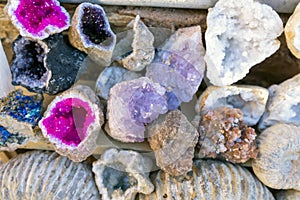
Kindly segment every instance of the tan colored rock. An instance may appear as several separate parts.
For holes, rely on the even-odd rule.
[[[300,198],[300,191],[292,190],[283,190],[277,193],[276,194],[276,200],[299,200]]]

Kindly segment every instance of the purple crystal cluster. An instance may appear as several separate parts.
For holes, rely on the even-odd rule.
[[[35,39],[41,40],[46,38],[50,35],[61,32],[67,29],[70,25],[70,18],[68,12],[61,6],[57,0],[9,0],[6,7],[6,11],[12,20],[13,24],[19,29],[21,35]]]
[[[117,84],[111,88],[107,105],[108,112],[107,114],[109,126],[109,134],[114,138],[121,141],[126,142],[140,142],[144,141],[144,137],[145,125],[151,122],[155,119],[161,114],[166,113],[168,109],[165,95],[165,89],[158,84],[153,82],[145,77],[133,80],[122,82]]]

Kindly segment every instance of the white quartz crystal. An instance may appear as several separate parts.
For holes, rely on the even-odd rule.
[[[262,4],[253,0],[245,0],[241,1],[233,0],[219,0],[214,7],[210,9],[207,18],[207,30],[205,35],[206,45],[207,48],[205,58],[207,65],[207,76],[212,84],[220,86],[229,85],[243,78],[254,65],[261,62],[278,50],[280,43],[276,38],[283,32],[283,24],[279,16],[272,8],[267,5]]]
[[[1,40],[0,43],[0,98],[8,95],[8,93],[12,91],[14,88],[11,83],[12,82],[11,78],[11,74],[7,59],[1,43]]]

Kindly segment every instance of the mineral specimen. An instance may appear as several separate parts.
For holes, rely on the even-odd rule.
[[[11,75],[10,70],[6,56],[6,55],[3,49],[1,41],[0,42],[0,78],[0,86],[1,84],[0,91],[0,98],[5,96],[9,94],[14,88],[11,83]]]
[[[41,110],[43,98],[41,95],[29,96],[24,96],[21,90],[17,90],[12,92],[7,96],[0,99],[0,150],[11,151],[15,150],[21,145],[23,145],[32,140],[34,141],[36,136],[38,122],[41,118]]]
[[[242,115],[242,111],[239,109],[224,107],[219,107],[212,111],[208,111],[202,118],[199,124],[198,129],[200,133],[200,137],[198,147],[198,151],[195,157],[202,158],[209,157],[214,158],[218,155],[222,156],[228,161],[235,163],[242,163],[246,162],[249,158],[256,158],[257,154],[255,137],[256,139],[256,134],[254,129],[244,124]]]
[[[8,0],[5,10],[15,27],[19,30],[21,35],[25,37],[31,38],[35,40],[42,40],[46,38],[55,33],[59,33],[69,28],[70,24],[70,17],[67,11],[60,5],[59,1],[55,0]]]
[[[165,89],[158,84],[153,82],[145,77],[141,77],[141,78],[129,81],[119,83],[112,87],[109,94],[109,98],[107,104],[107,114],[109,131],[109,135],[115,139],[124,142],[140,142],[144,141],[145,124],[148,124],[158,117],[159,115],[167,112],[167,104],[165,95]]]
[[[96,94],[101,97],[105,99],[108,99],[108,95],[110,90],[114,85],[123,81],[127,81],[139,78],[141,75],[137,73],[129,71],[130,70],[125,69],[122,67],[115,66],[111,66],[104,69],[99,76],[97,80],[95,88],[96,88]]]
[[[229,85],[243,78],[248,73],[250,68],[256,64],[261,62],[278,50],[280,43],[276,38],[283,32],[283,24],[279,16],[271,7],[252,0],[245,0],[241,1],[231,0],[221,0],[216,3],[214,8],[210,9],[207,18],[207,30],[205,34],[206,50],[205,60],[207,65],[207,76],[211,83],[215,85],[222,86]]]
[[[300,92],[300,73],[292,78],[287,80],[282,83],[278,85],[272,85],[269,89],[269,98],[267,104],[266,110],[259,123],[259,128],[262,130],[277,123],[291,123],[300,126],[300,114],[299,110],[300,102],[299,98]]]
[[[161,171],[155,176],[154,182],[156,190],[149,195],[139,195],[139,200],[175,199],[182,200],[217,200],[249,199],[274,200],[272,193],[262,184],[258,181],[256,177],[251,174],[247,169],[240,166],[214,160],[196,160],[193,167],[193,171],[184,177],[174,177]]]
[[[258,148],[259,152],[257,157],[252,164],[252,167],[256,176],[267,186],[276,189],[291,189],[300,190],[300,127],[289,124],[277,124],[268,128],[262,132],[258,138]]]
[[[116,36],[111,29],[107,18],[105,12],[101,6],[96,4],[86,3],[82,3],[77,7],[73,17],[71,27],[69,33],[69,39],[72,45],[80,50],[85,52],[94,60],[98,62],[102,65],[107,66],[111,63],[112,52],[113,52],[116,42]]]
[[[106,200],[134,200],[137,193],[149,194],[154,191],[154,187],[149,178],[149,173],[151,170],[153,164],[151,159],[144,157],[140,154],[136,152],[132,151],[119,150],[115,149],[107,149],[103,154],[99,160],[93,163],[93,171],[95,174],[95,180],[102,198]]]
[[[276,194],[276,200],[295,200],[300,199],[300,191],[292,190],[283,190],[277,193]]]
[[[60,154],[68,157],[75,162],[80,162],[84,160],[93,153],[96,147],[96,140],[99,134],[101,127],[104,122],[104,118],[103,113],[100,107],[100,102],[98,98],[88,86],[78,85],[56,97],[50,104],[44,115],[44,118],[38,123],[44,136],[50,140],[55,146],[56,151]]]
[[[15,40],[13,44],[14,56],[13,62],[11,68],[12,76],[14,85],[21,85],[34,92],[40,93],[44,92],[50,94],[55,94],[69,88],[74,82],[77,76],[77,74],[86,56],[84,53],[72,47],[68,42],[66,37],[61,34],[56,34],[42,41],[33,41],[21,36]]]
[[[187,119],[179,110],[175,110],[163,115],[162,115],[157,119],[147,126],[148,140],[151,147],[155,154],[156,162],[159,167],[163,170],[171,175],[177,176],[181,175],[185,175],[188,171],[192,170],[192,160],[194,156],[194,149],[198,141],[199,133],[194,127]]]
[[[33,200],[48,199],[55,199],[68,200],[72,199],[77,200],[81,199],[96,200],[101,199],[95,183],[93,177],[90,166],[84,163],[75,163],[65,157],[60,156],[54,152],[36,151],[32,151],[24,154],[20,154],[15,158],[10,160],[8,163],[0,165],[0,199],[11,200],[20,200],[29,199]]]
[[[155,50],[153,45],[154,41],[154,37],[153,35],[141,20],[139,15],[137,15],[134,21],[129,24],[128,27],[132,27],[134,32],[134,38],[133,36],[132,46],[133,52],[122,60],[123,67],[124,67],[132,71],[140,71],[144,69],[148,64],[150,64],[153,59],[155,54]]]
[[[156,54],[156,56],[151,64],[147,68],[146,76],[166,88],[166,91],[174,94],[168,94],[169,98],[168,104],[174,104],[170,108],[176,109],[181,102],[189,102],[198,89],[203,77],[205,68],[205,63],[203,58],[204,54],[204,50],[202,42],[201,31],[200,26],[196,26],[192,27],[184,28],[178,30],[162,45]]]
[[[265,110],[266,104],[268,97],[268,90],[264,88],[256,86],[244,85],[236,85],[234,86],[226,86],[222,87],[214,86],[209,86],[200,96],[196,105],[196,112],[202,116],[209,110],[213,110],[218,107],[225,107],[236,108],[240,109],[243,113],[243,118],[245,123],[250,126],[256,125],[263,114]]]
[[[300,3],[299,3],[294,12],[292,16],[291,16],[286,24],[285,29],[285,34],[286,40],[288,47],[294,56],[296,56],[299,60],[300,58],[300,17]]]

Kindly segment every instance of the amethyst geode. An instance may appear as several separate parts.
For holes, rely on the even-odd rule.
[[[5,10],[14,25],[20,32],[22,36],[31,38],[37,40],[42,40],[46,38],[55,33],[61,32],[69,28],[70,24],[70,17],[68,13],[60,4],[57,0],[8,0]]]
[[[116,36],[111,29],[105,12],[101,6],[96,4],[86,3],[82,3],[77,7],[73,17],[72,22],[69,33],[69,39],[72,45],[80,50],[85,52],[95,61],[100,63],[101,65],[108,66],[111,62],[112,53],[114,49],[116,42]]]
[[[50,104],[42,120],[38,123],[44,136],[50,140],[55,146],[56,151],[60,154],[68,157],[75,162],[80,162],[84,160],[93,153],[96,147],[96,141],[104,121],[103,113],[100,107],[100,101],[93,91],[87,86],[78,85],[56,97]]]
[[[86,54],[76,49],[69,44],[67,37],[60,34],[56,34],[42,41],[33,41],[23,37],[18,37],[13,44],[14,56],[11,68],[12,76],[12,83],[15,85],[20,85],[25,87],[32,92],[54,94],[65,90],[71,87],[77,76],[79,70],[86,56]]]
[[[148,124],[154,120],[161,114],[167,113],[167,103],[165,95],[165,89],[158,84],[153,82],[145,77],[141,77],[141,78],[129,81],[119,83],[112,87],[109,94],[109,98],[107,103],[108,130],[109,135],[118,140],[124,142],[143,142],[144,140],[145,125]]]

